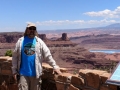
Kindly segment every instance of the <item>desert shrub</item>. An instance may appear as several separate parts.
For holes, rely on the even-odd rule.
[[[111,61],[111,63],[110,64],[106,66],[101,66],[94,69],[106,71],[109,73],[112,73],[113,71],[116,67],[118,63],[118,61]]]
[[[5,54],[5,56],[9,56],[12,57],[12,50],[7,50]]]

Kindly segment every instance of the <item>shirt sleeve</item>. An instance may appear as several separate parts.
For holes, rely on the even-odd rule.
[[[42,50],[43,58],[47,61],[49,65],[53,67],[55,69],[59,69],[59,66],[58,66],[53,58],[51,53],[49,49],[43,41],[42,43]]]
[[[12,70],[13,74],[17,73],[17,69],[18,63],[17,63],[19,58],[18,55],[19,44],[19,40],[18,40],[15,46],[15,48],[12,55]]]

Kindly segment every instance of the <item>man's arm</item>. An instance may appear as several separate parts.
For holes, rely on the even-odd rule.
[[[18,64],[17,66],[18,62],[17,64],[19,58],[18,57],[18,52],[19,46],[19,42],[18,40],[15,46],[15,48],[12,55],[12,70],[13,74],[17,73],[17,68]]]
[[[60,67],[58,66],[53,58],[51,53],[49,49],[43,41],[42,46],[42,50],[43,58],[48,62],[50,66],[52,66],[54,70],[56,73],[61,75],[62,74],[60,70]]]

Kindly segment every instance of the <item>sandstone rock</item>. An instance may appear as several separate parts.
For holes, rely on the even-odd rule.
[[[101,79],[101,84],[105,84],[105,83],[108,78],[109,76],[110,78],[110,73],[104,73],[100,75]]]
[[[43,69],[47,71],[48,72],[53,73],[53,69],[49,64],[45,63],[42,64]]]
[[[65,90],[65,86],[64,83],[56,82],[56,84],[57,90]]]
[[[111,85],[107,86],[111,89],[109,90],[117,90],[117,86],[113,85]]]
[[[16,84],[11,84],[8,86],[9,90],[18,90],[18,85]]]
[[[71,82],[71,78],[73,75],[74,74],[66,73],[62,73],[62,75],[60,75],[56,76],[56,81],[62,82],[65,83],[70,83]]]
[[[110,90],[109,87],[104,85],[105,86],[100,86],[100,90]]]
[[[85,86],[84,83],[85,83],[83,78],[77,77],[79,76],[72,76],[71,79],[71,84],[74,86],[83,88]]]
[[[3,75],[12,75],[12,70],[3,70],[5,69],[1,70],[0,74],[1,73]]]
[[[84,79],[87,86],[90,87],[97,89],[99,88],[101,80],[100,82],[100,76],[98,75],[100,75],[106,72],[106,71],[95,70],[91,70],[87,69],[85,70],[81,70],[79,71],[79,75],[81,75]]]
[[[0,74],[7,75],[12,75],[12,69],[11,71],[12,63],[11,62],[12,58],[8,56],[4,57],[0,57]]]
[[[58,78],[57,76],[55,82],[56,80],[56,84],[57,90],[80,90],[78,88],[73,85],[72,84],[73,82],[75,85],[75,80],[77,80],[78,79],[74,79],[76,77],[79,75],[75,75],[68,73],[63,73],[63,74],[58,76]],[[79,78],[78,81],[79,83],[78,84],[82,82],[79,82]],[[72,78],[73,77],[75,77],[73,79]],[[71,79],[72,81],[72,82],[71,84]]]
[[[70,85],[68,90],[82,90],[75,87],[71,84]]]
[[[12,60],[12,57],[7,56],[3,56],[1,57],[0,58],[0,62],[3,61]]]

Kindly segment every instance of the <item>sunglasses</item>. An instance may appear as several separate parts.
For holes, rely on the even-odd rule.
[[[36,30],[36,27],[30,27],[27,29],[32,30]]]

